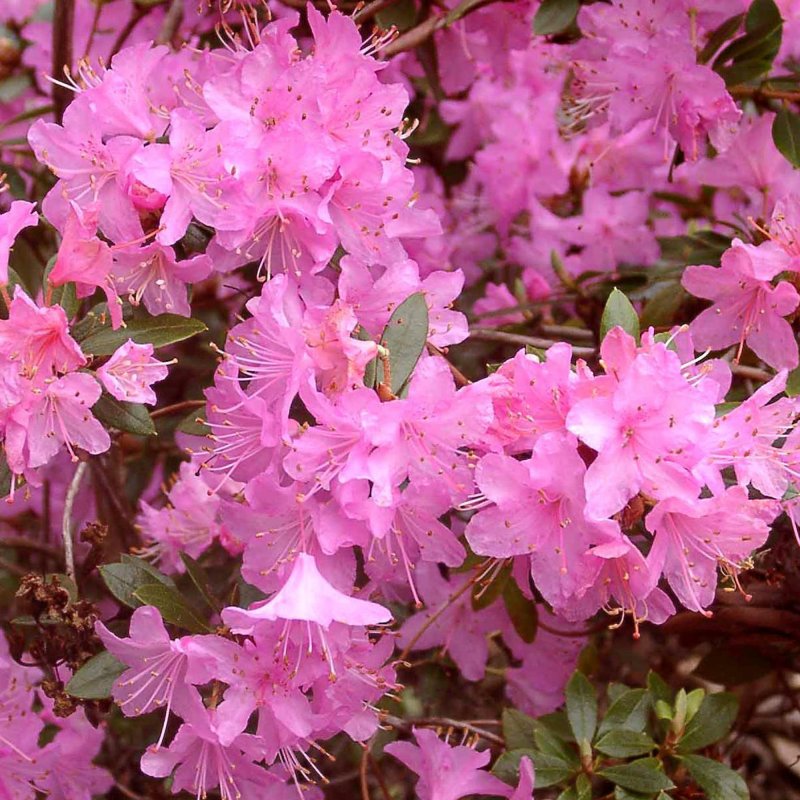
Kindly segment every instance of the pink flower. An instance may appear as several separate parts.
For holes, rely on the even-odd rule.
[[[269,600],[256,604],[247,610],[230,607],[223,612],[223,619],[237,633],[251,633],[258,621],[280,619],[313,622],[326,630],[334,621],[350,625],[377,625],[391,620],[391,613],[378,604],[345,595],[334,588],[320,573],[313,557],[305,553],[298,553],[292,571],[283,587]]]
[[[28,227],[32,227],[38,225],[38,217],[35,204],[22,201],[14,201],[7,212],[0,214],[0,285],[6,285],[8,281],[9,255],[15,239],[21,230]]]
[[[528,758],[523,759],[520,782],[523,786],[518,793],[494,776],[482,769],[489,763],[490,755],[488,751],[480,752],[465,746],[452,746],[442,741],[433,730],[415,728],[414,735],[418,745],[407,742],[394,742],[387,745],[384,750],[399,760],[420,777],[415,791],[420,800],[454,800],[476,794],[529,799],[533,786],[533,768]]]
[[[709,448],[708,436],[715,414],[716,385],[688,381],[677,354],[658,343],[638,351],[631,336],[616,327],[605,338],[600,351],[607,374],[584,383],[585,398],[576,401],[567,416],[566,428],[599,454],[586,472],[587,515],[598,519],[607,517],[621,510],[640,490],[658,498],[676,496],[691,500],[700,492],[701,484],[692,472]]]
[[[91,454],[98,454],[110,449],[110,436],[99,421],[91,414],[90,409],[101,395],[101,385],[89,374],[73,373],[47,382],[30,407],[26,436],[27,466],[31,469],[45,465],[56,455],[61,445],[65,445],[74,462],[79,460],[74,448],[80,448]]]
[[[143,302],[150,314],[173,313],[189,317],[191,313],[187,293],[187,284],[201,281],[211,274],[212,262],[206,254],[198,255],[183,261],[177,261],[173,248],[156,243],[141,247],[116,251],[111,269],[113,283],[120,294],[128,296],[132,304]]]
[[[723,254],[720,268],[708,266],[688,266],[683,275],[682,285],[695,296],[714,301],[712,307],[702,312],[691,324],[691,331],[697,346],[720,349],[738,342],[740,356],[745,342],[762,359],[775,368],[795,368],[798,364],[798,348],[791,325],[783,318],[797,308],[800,298],[796,289],[789,282],[781,281],[774,287],[771,282],[782,271],[789,269],[791,259],[781,248],[769,241],[757,246],[745,244],[740,239],[734,239],[731,248]]]
[[[749,500],[745,487],[733,486],[720,496],[688,502],[678,498],[668,498],[658,503],[645,520],[646,527],[655,535],[647,561],[650,569],[664,574],[678,598],[688,610],[702,611],[713,602],[717,584],[717,567],[735,579],[741,562],[765,542],[769,534],[769,525],[780,512],[780,504],[771,500]]]
[[[107,391],[118,400],[126,402],[156,404],[156,393],[151,388],[152,384],[165,379],[168,373],[168,365],[152,357],[154,349],[152,344],[139,345],[129,339],[125,344],[118,348],[107,362],[97,370],[97,376]]]
[[[78,344],[69,334],[69,324],[64,310],[59,306],[40,306],[30,299],[21,287],[17,286],[10,306],[8,319],[0,321],[0,351],[7,358],[20,364],[22,374],[29,378],[47,378],[57,372],[69,372],[86,365],[86,359]]]

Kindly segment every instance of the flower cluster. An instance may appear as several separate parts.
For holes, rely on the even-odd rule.
[[[202,798],[321,797],[329,765],[357,747],[362,794],[367,794],[373,746],[382,727],[414,736],[384,749],[414,774],[420,800],[453,800],[473,794],[530,800],[536,766],[544,789],[548,772],[523,753],[508,777],[468,733],[496,747],[504,741],[465,721],[457,744],[418,712],[415,655],[467,689],[500,675],[494,696],[533,716],[552,715],[564,702],[564,688],[595,631],[622,628],[637,640],[684,608],[704,623],[714,615],[719,585],[749,600],[747,569],[770,537],[797,531],[800,451],[796,318],[800,304],[800,162],[780,131],[800,125],[790,109],[798,51],[786,37],[799,13],[794,2],[619,0],[603,3],[538,2],[369,5],[353,12],[227,2],[191,10],[124,0],[72,2],[76,64],[44,80],[63,41],[39,0],[21,0],[0,15],[0,90],[14,94],[0,113],[0,427],[9,505],[0,522],[0,545],[16,553],[0,572],[50,574],[99,620],[69,671],[50,643],[58,635],[43,609],[9,622],[25,629],[0,656],[0,796],[83,800],[109,790],[115,751],[103,752],[106,713],[141,785]],[[595,723],[576,740],[583,778],[590,773]],[[62,691],[88,703],[65,722],[51,699]],[[403,30],[359,24],[391,11]],[[680,725],[687,723],[691,702],[674,700]],[[774,62],[791,74],[761,85]],[[552,746],[571,757],[572,738]]]

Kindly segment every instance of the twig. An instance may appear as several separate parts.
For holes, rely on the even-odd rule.
[[[64,76],[65,70],[72,70],[72,50],[75,12],[74,4],[76,0],[55,0],[54,14],[53,18],[52,49],[53,54],[52,69],[53,78],[60,81]],[[69,88],[54,82],[52,89],[52,97],[56,122],[61,123],[64,111],[72,98],[72,93]]]
[[[62,533],[66,574],[74,583],[76,577],[73,547],[72,524],[71,517],[74,503],[87,467],[87,462],[80,462],[69,485],[65,501],[62,522]]]
[[[582,328],[578,328],[567,325],[546,324],[542,324],[538,326],[542,332],[548,336],[552,336],[561,337],[565,339],[571,339],[590,342],[594,340],[594,334],[589,330]]]
[[[26,549],[45,554],[55,559],[62,559],[63,555],[61,551],[50,545],[21,536],[0,536],[0,548]]]
[[[368,759],[369,752],[367,747],[365,747],[361,760],[359,773],[361,794],[362,800],[371,800],[369,790],[367,771]]]
[[[482,577],[484,570],[482,570],[471,576],[461,587],[451,594],[437,610],[433,612],[414,635],[402,652],[399,657],[399,661],[406,661],[409,654],[417,642],[422,636],[451,605],[476,583]],[[485,564],[480,564],[482,569]]]
[[[523,345],[529,345],[541,349],[548,349],[558,342],[556,341],[501,331],[479,328],[473,328],[470,332],[470,338],[475,339],[489,341],[497,341],[510,344]],[[572,346],[572,351],[574,355],[581,357],[587,357],[595,355],[597,349],[593,348],[578,346]]]
[[[207,402],[204,400],[187,400],[155,410],[149,414],[152,420],[184,411],[188,411],[205,407]]]
[[[167,44],[172,40],[183,18],[184,8],[184,0],[173,0],[165,17],[160,31],[156,39],[156,44]]]
[[[373,0],[358,11],[353,16],[353,20],[357,25],[373,17],[381,11],[395,4],[399,0]]]
[[[502,747],[505,743],[503,738],[498,735],[467,722],[445,717],[431,717],[406,720],[390,715],[382,716],[383,721],[392,726],[404,730],[409,730],[414,727],[457,728],[481,737],[487,741]]]
[[[428,342],[427,346],[429,351],[433,354],[442,358],[447,363],[456,382],[460,386],[466,386],[472,383],[459,369],[449,361],[446,354],[443,350]]]
[[[369,766],[376,778],[384,800],[392,800],[392,796],[387,787],[382,773],[378,764],[369,751],[367,749],[367,758]]]
[[[774,376],[764,370],[758,368],[741,365],[731,364],[730,366],[732,374],[745,378],[766,382],[772,379]]]
[[[136,26],[147,14],[147,7],[136,5],[133,10],[126,24],[120,31],[111,49],[110,53],[109,60],[115,56],[123,46]]]

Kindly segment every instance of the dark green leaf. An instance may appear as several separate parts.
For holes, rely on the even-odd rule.
[[[643,689],[625,689],[609,707],[599,726],[598,734],[603,735],[609,731],[621,728],[634,731],[643,731],[647,722],[648,713],[650,708],[650,698],[648,692]]]
[[[743,13],[731,17],[725,21],[712,32],[709,36],[706,44],[698,55],[698,62],[704,64],[711,60],[718,51],[722,45],[738,32],[745,17]]]
[[[204,408],[198,408],[189,413],[176,427],[175,431],[195,436],[206,436],[211,432],[211,428],[206,424],[206,413]]]
[[[726,686],[736,686],[756,680],[771,672],[775,667],[773,661],[752,646],[743,646],[732,645],[728,646],[716,647],[703,658],[692,673],[706,680]],[[790,499],[784,496],[783,500]]]
[[[15,199],[24,199],[27,193],[25,182],[21,174],[17,168],[8,163],[0,162],[0,174],[5,176],[4,181],[11,195]]]
[[[214,597],[209,587],[208,579],[203,569],[196,560],[192,558],[187,554],[182,552],[180,556],[190,578],[209,607],[216,612],[220,612],[220,604]]]
[[[145,585],[153,583],[161,583],[168,586],[174,586],[172,580],[141,559],[123,554],[121,562],[103,565],[99,567],[100,574],[109,590],[120,602],[129,607],[136,608],[143,604],[135,595],[136,590]]]
[[[643,793],[653,793],[674,788],[674,783],[662,772],[661,763],[657,758],[642,758],[629,763],[611,767],[599,771],[598,774],[615,784],[632,791]]]
[[[694,755],[686,755],[681,759],[699,786],[704,790],[707,800],[749,800],[750,793],[742,777],[724,764],[705,757]]]
[[[655,793],[644,793],[634,792],[617,785],[614,791],[614,800],[651,800],[655,797]]]
[[[110,696],[114,681],[128,668],[107,651],[103,651],[90,659],[74,674],[65,687],[67,692],[73,696],[83,699],[104,699]]]
[[[591,742],[594,736],[597,724],[597,699],[595,689],[587,678],[581,672],[575,671],[565,687],[566,705],[566,712],[573,734],[578,742]]]
[[[527,643],[533,642],[536,636],[538,625],[538,612],[536,603],[525,596],[513,578],[506,582],[503,592],[503,599],[509,617],[518,635]]]
[[[511,579],[512,566],[510,561],[498,571],[491,573],[490,582],[477,582],[473,588],[471,600],[473,610],[478,611],[487,608],[502,596],[507,582]]]
[[[575,767],[562,759],[528,749],[518,749],[505,752],[497,760],[492,768],[492,772],[502,780],[510,784],[516,784],[518,780],[519,764],[522,757],[528,756],[535,765],[535,788],[540,789],[557,784],[570,778],[575,772]]]
[[[563,32],[575,21],[580,5],[579,0],[543,0],[535,15],[533,23],[534,33],[538,35],[551,35]]]
[[[800,366],[791,371],[788,376],[785,391],[788,396],[793,397],[800,395]]]
[[[782,27],[782,19],[780,11],[774,0],[753,0],[747,12],[745,20],[745,28],[748,33],[753,33],[764,29],[774,30]]]
[[[648,298],[642,313],[641,322],[642,328],[646,330],[650,327],[662,327],[670,325],[687,296],[679,282],[675,281],[666,283],[654,294]]]
[[[642,755],[653,751],[657,746],[650,736],[643,732],[621,728],[616,730],[611,730],[598,739],[595,745],[596,749],[606,755],[616,758],[625,758]]]
[[[777,113],[772,126],[772,136],[776,147],[782,154],[795,168],[800,167],[800,116],[786,108],[781,108]]]
[[[157,347],[179,342],[206,330],[206,326],[198,320],[173,314],[162,314],[158,316],[132,320],[124,327],[114,331],[109,325],[90,333],[85,339],[79,340],[83,352],[98,356],[111,354],[130,339],[139,344],[152,344]]]
[[[423,293],[419,292],[409,297],[395,309],[388,322],[381,338],[381,344],[388,350],[391,375],[390,388],[394,394],[399,395],[401,390],[411,375],[425,347],[427,341],[429,324],[428,307]],[[377,382],[384,382],[383,364],[379,361],[377,369]]]
[[[192,633],[208,633],[210,629],[204,620],[200,618],[176,589],[160,583],[152,583],[141,586],[134,592],[134,596],[145,605],[151,605],[158,609],[165,621],[182,628]]]
[[[536,728],[536,721],[531,717],[516,709],[508,708],[502,712],[502,730],[506,748],[510,750],[533,748],[534,743],[534,732]]]
[[[728,693],[717,693],[705,697],[698,711],[687,724],[683,735],[678,744],[678,750],[683,753],[693,752],[722,739],[730,730],[736,717],[738,709],[738,702],[735,695]]]
[[[745,34],[726,46],[714,61],[714,68],[723,78],[729,86],[749,82],[770,71],[774,59],[780,48],[782,36],[782,21],[779,10],[773,0],[754,0],[747,13],[745,20]]]
[[[602,315],[600,326],[600,339],[604,339],[611,329],[618,326],[638,340],[640,328],[638,316],[629,299],[615,287],[609,296]]]
[[[63,308],[68,320],[76,316],[80,307],[79,301],[77,297],[75,284],[70,282],[63,285],[50,288],[50,304],[57,304]],[[45,269],[43,280],[46,285],[50,275],[56,263],[57,257],[53,256],[49,261]]]
[[[648,689],[652,697],[654,703],[658,700],[671,704],[673,699],[673,692],[663,679],[653,671],[649,671],[647,679],[647,683]]]
[[[100,398],[92,408],[92,412],[96,418],[109,427],[125,432],[142,436],[156,435],[156,429],[145,406],[141,404],[123,402],[116,399],[104,390]]]
[[[705,265],[718,266],[722,255],[730,246],[731,241],[730,237],[711,231],[700,231],[693,234],[670,237],[662,237],[658,239],[663,259],[681,266],[690,265]]]

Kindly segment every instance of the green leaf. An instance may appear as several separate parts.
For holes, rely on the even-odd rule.
[[[365,386],[369,388],[374,388],[376,383],[378,359],[377,357],[369,361],[365,367],[364,382]],[[373,341],[371,336],[363,326],[359,326],[355,332],[355,338],[364,341]]]
[[[530,644],[534,641],[538,627],[538,611],[536,603],[525,596],[513,578],[506,582],[503,592],[503,599],[508,615],[511,620],[515,630],[522,640]]]
[[[654,793],[644,793],[634,792],[617,785],[614,791],[614,800],[651,800],[655,797]]]
[[[195,436],[206,436],[211,432],[211,428],[206,422],[206,412],[204,408],[198,408],[189,413],[176,427],[175,431]]]
[[[83,339],[78,340],[84,352],[95,356],[110,355],[118,348],[129,340],[133,340],[137,344],[152,344],[157,348],[187,339],[207,329],[201,321],[172,314],[162,314],[157,316],[131,320],[125,327],[114,330],[108,325],[91,333]]]
[[[502,732],[507,750],[530,749],[534,744],[534,735],[537,725],[535,720],[517,709],[507,708],[502,712]]]
[[[740,775],[722,763],[698,755],[685,755],[681,759],[699,786],[704,790],[707,800],[749,800],[750,794],[745,782]]]
[[[735,695],[723,692],[706,696],[697,712],[688,723],[677,747],[678,751],[682,753],[688,753],[698,750],[718,741],[728,734],[735,720],[738,710],[738,702]]]
[[[706,44],[698,55],[698,63],[704,64],[711,60],[725,42],[738,32],[745,18],[745,14],[738,14],[727,19],[712,32],[709,36]]]
[[[726,686],[737,686],[757,680],[775,669],[775,665],[772,660],[752,646],[736,645],[716,647],[704,657],[692,673],[706,680]],[[784,495],[783,500],[789,499]],[[798,496],[796,490],[793,495]]]
[[[641,318],[641,327],[646,330],[650,327],[663,327],[671,324],[681,306],[688,296],[678,281],[671,281],[662,285],[660,289],[647,299]]]
[[[615,784],[632,791],[642,793],[653,793],[674,788],[674,783],[662,772],[661,763],[657,758],[642,758],[629,763],[610,767],[598,772],[598,774]]]
[[[800,167],[800,115],[792,112],[787,108],[781,108],[777,113],[772,126],[772,135],[775,146],[788,161],[796,168]]]
[[[155,583],[161,583],[167,586],[175,587],[173,581],[141,559],[123,554],[121,562],[103,565],[99,567],[100,574],[109,590],[115,598],[128,607],[137,608],[143,604],[135,595],[136,590],[145,585]]]
[[[519,748],[521,749],[508,750],[501,755],[495,762],[491,770],[493,774],[505,782],[511,784],[516,784],[519,777],[519,764],[522,757],[527,756],[537,764],[541,756],[531,749],[527,748]]]
[[[103,651],[94,656],[81,667],[70,679],[65,688],[68,693],[75,697],[83,699],[105,699],[111,695],[113,682],[128,668],[107,651]]]
[[[152,583],[141,586],[134,592],[134,596],[145,605],[151,605],[158,609],[165,621],[182,628],[192,633],[208,633],[210,629],[206,622],[199,617],[182,596],[175,588],[159,583]]]
[[[643,689],[625,689],[609,707],[600,724],[598,734],[602,735],[612,730],[620,728],[635,731],[641,731],[645,728],[650,707],[650,698],[647,691]]]
[[[142,404],[123,402],[116,399],[104,390],[99,399],[91,409],[96,418],[107,426],[125,432],[142,436],[156,435],[156,429],[145,406]]]
[[[647,682],[648,690],[652,696],[653,702],[662,701],[671,705],[673,698],[673,692],[663,679],[657,673],[650,671],[647,677]]]
[[[50,304],[57,304],[63,308],[68,320],[74,318],[79,311],[80,305],[76,291],[76,285],[72,282],[50,288]],[[48,262],[44,274],[43,280],[46,284],[57,260],[57,256],[53,256]]]
[[[726,46],[714,61],[714,68],[723,78],[729,86],[752,81],[769,71],[781,45],[783,23],[780,12],[773,0],[754,0],[749,9],[745,18],[745,34]]]
[[[492,773],[509,784],[516,784],[518,780],[519,764],[522,757],[528,756],[535,765],[535,787],[539,789],[549,787],[565,781],[575,774],[576,769],[574,765],[560,758],[545,754],[529,749],[518,749],[505,752],[497,760],[492,768]]]
[[[630,301],[620,290],[615,287],[609,296],[602,315],[600,326],[600,339],[604,339],[611,329],[617,326],[622,327],[625,331],[638,340],[640,330],[638,316]]]
[[[594,687],[580,671],[575,671],[565,687],[566,705],[566,713],[573,733],[579,744],[583,742],[590,743],[594,736],[597,724],[597,699]]]
[[[800,395],[800,366],[791,371],[788,376],[785,391],[788,397],[795,397]]]
[[[669,237],[659,237],[658,241],[663,259],[682,267],[688,265],[704,265],[719,266],[722,254],[730,247],[731,237],[712,231],[702,230],[692,234]]]
[[[187,573],[204,600],[213,611],[220,612],[220,604],[213,595],[209,587],[208,579],[205,572],[198,562],[186,553],[182,552],[180,556],[183,563],[186,568]]]
[[[507,583],[511,580],[512,564],[509,562],[503,566],[500,570],[491,574],[491,578],[489,583],[481,582],[476,583],[472,591],[471,602],[473,610],[478,611],[487,608],[500,598],[503,594]]]
[[[423,293],[419,292],[410,296],[395,309],[388,322],[381,338],[381,345],[388,350],[391,375],[390,388],[395,395],[399,395],[401,390],[411,375],[425,347],[427,341],[429,325],[428,307]],[[377,382],[384,382],[383,365],[379,360],[377,367]]]
[[[535,15],[533,23],[534,33],[538,35],[551,35],[561,33],[571,26],[575,20],[580,6],[579,0],[543,0]]]
[[[644,732],[622,729],[612,730],[600,737],[595,746],[598,751],[613,758],[625,758],[642,755],[653,751],[657,746],[651,737]]]

